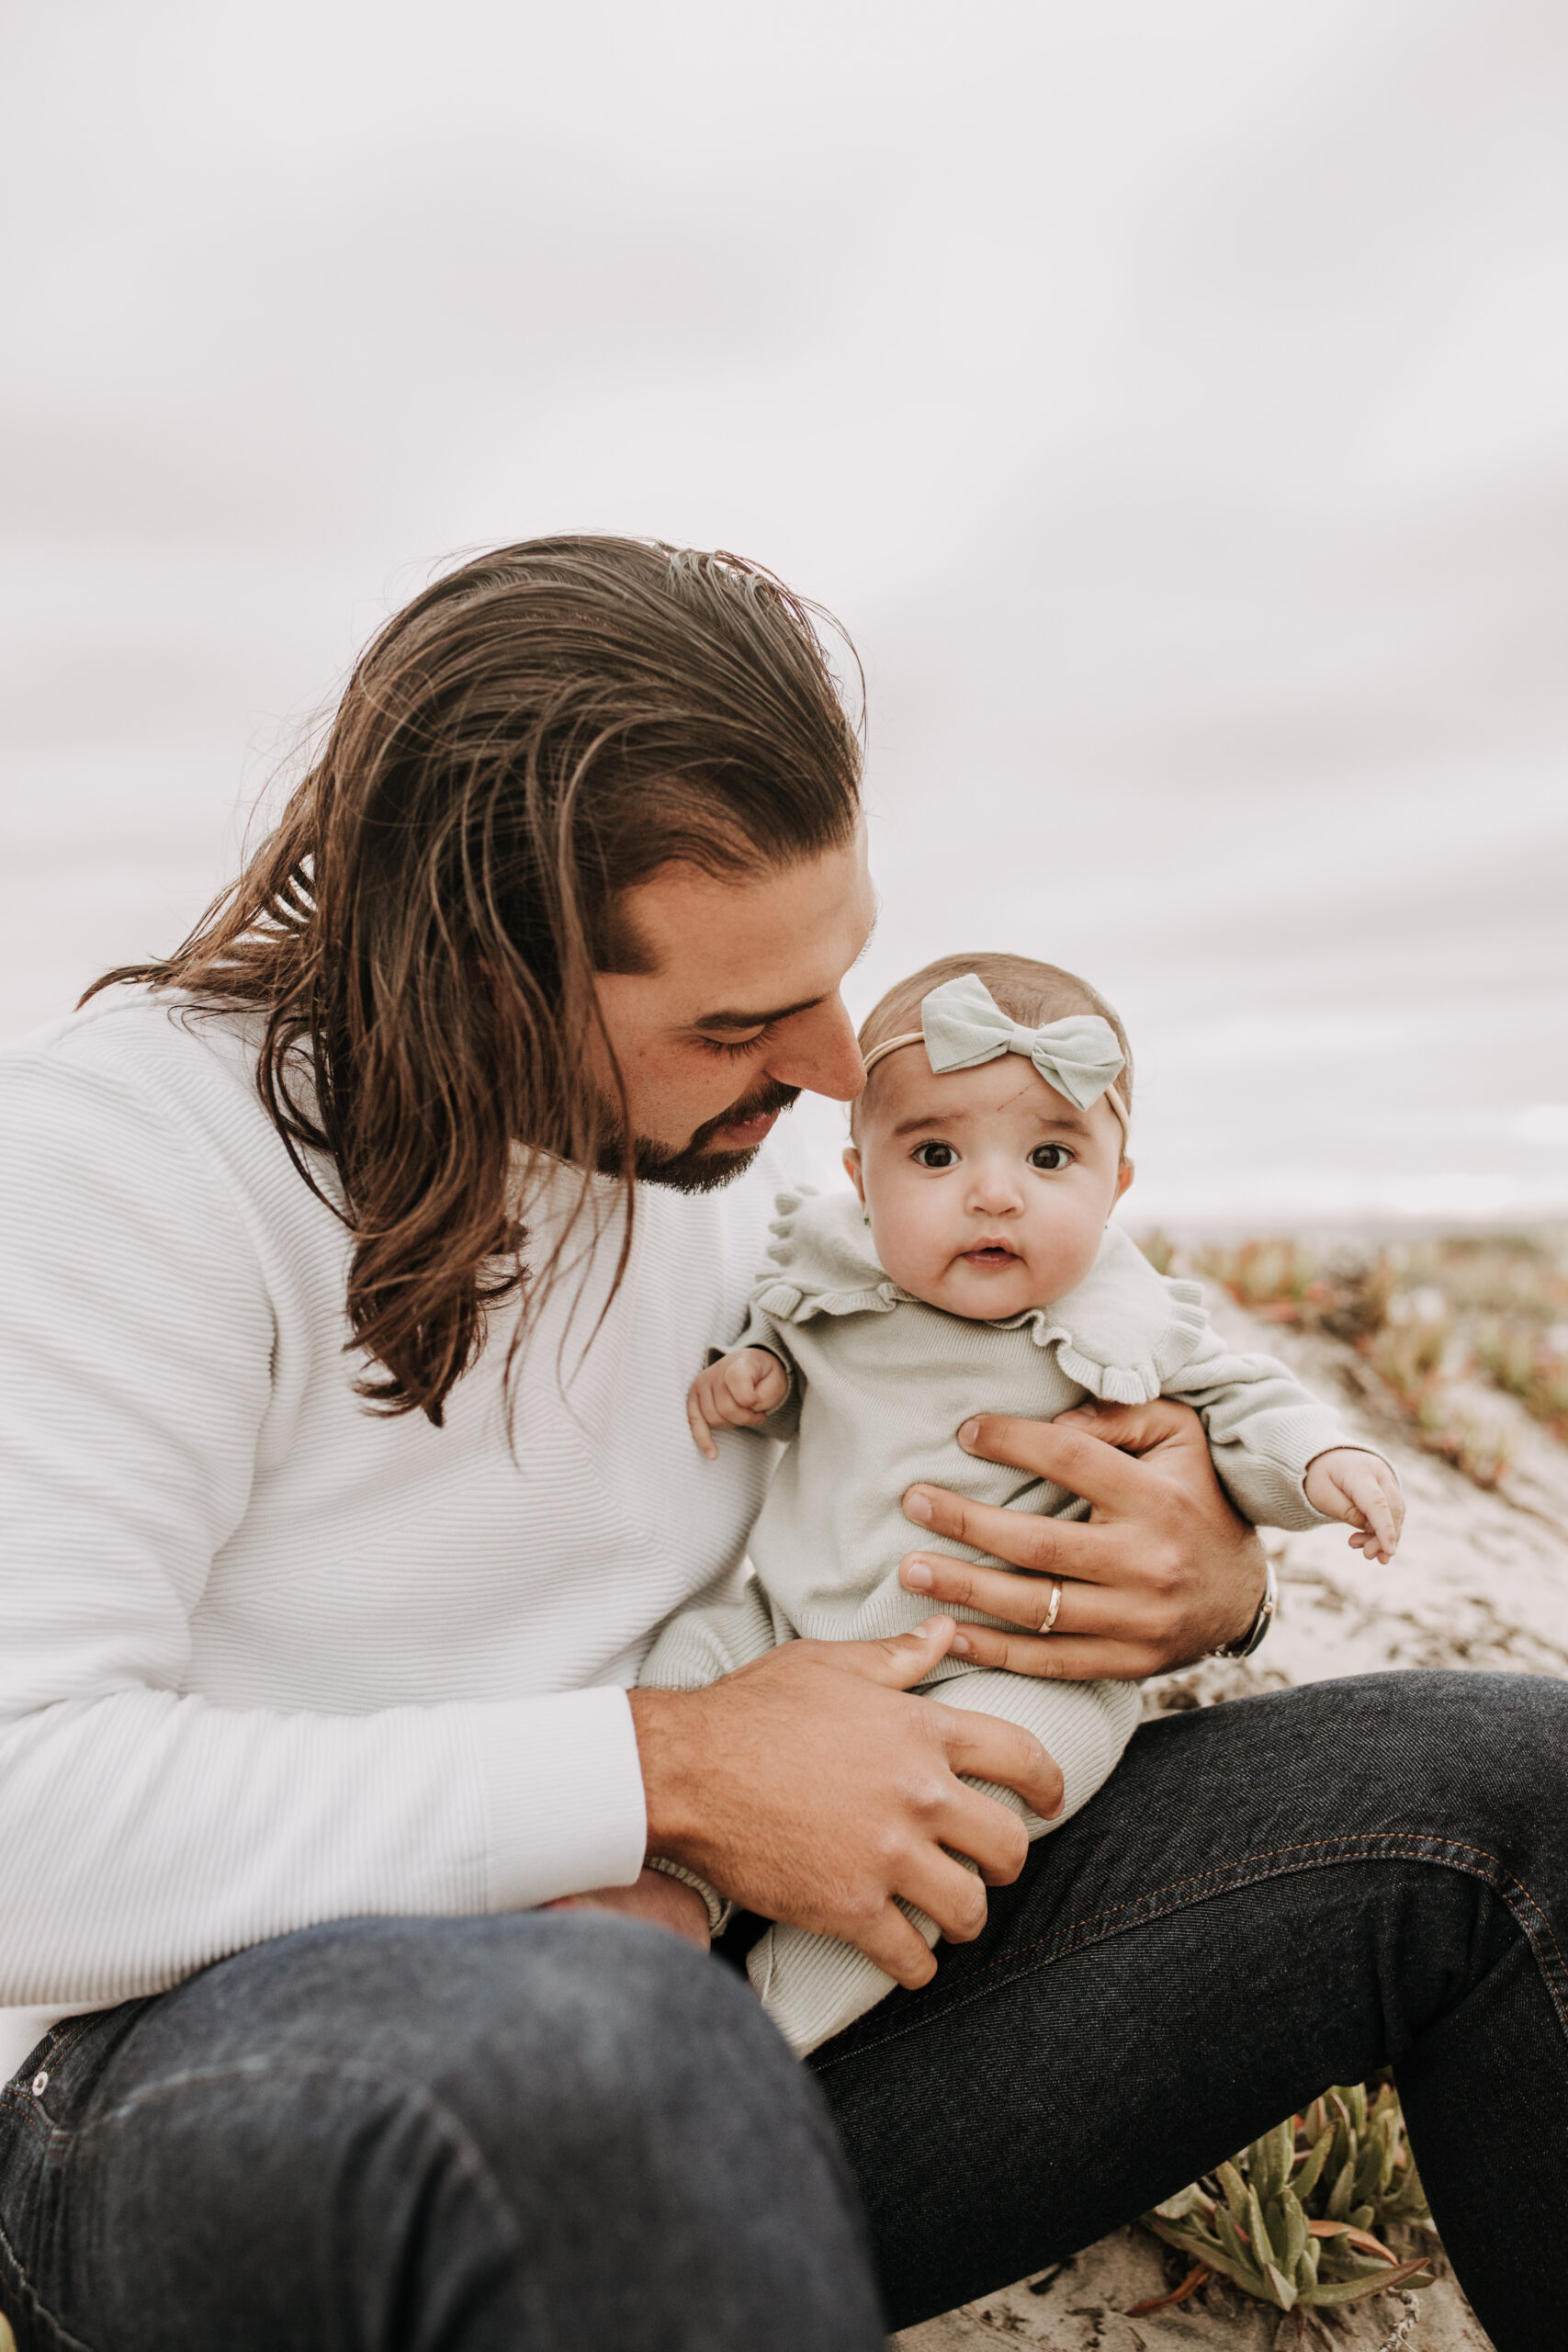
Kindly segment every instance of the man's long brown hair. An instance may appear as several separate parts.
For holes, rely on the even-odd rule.
[[[109,971],[88,991],[126,981],[185,992],[199,1008],[256,1016],[261,1097],[303,1178],[345,1216],[354,1243],[346,1304],[355,1340],[372,1360],[358,1390],[385,1412],[423,1411],[438,1426],[451,1388],[483,1347],[488,1310],[525,1285],[534,1305],[559,1273],[567,1238],[590,1204],[596,1168],[623,1171],[626,1208],[616,1283],[630,1251],[633,1145],[624,1084],[607,1103],[590,1076],[596,971],[643,968],[639,944],[619,915],[620,895],[673,860],[739,876],[787,865],[852,841],[859,806],[860,751],[808,606],[761,569],[735,557],[611,537],[558,537],[501,548],[444,576],[389,622],[356,665],[321,749],[273,831],[171,957]],[[542,1266],[523,1266],[515,1150],[522,1144],[582,1173],[575,1205]],[[309,1164],[311,1152],[330,1157],[333,1178]]]

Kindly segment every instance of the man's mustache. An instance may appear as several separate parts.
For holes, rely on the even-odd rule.
[[[704,1150],[725,1128],[757,1118],[773,1115],[790,1108],[798,1098],[802,1089],[770,1080],[754,1093],[742,1099],[696,1130],[686,1148],[687,1153]]]

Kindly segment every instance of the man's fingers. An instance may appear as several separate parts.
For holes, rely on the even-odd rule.
[[[932,1552],[908,1555],[900,1564],[900,1579],[906,1589],[939,1605],[978,1610],[1030,1633],[1041,1631],[1051,1618],[1054,1595],[1060,1590],[1052,1631],[1084,1633],[1126,1627],[1128,1597],[1104,1590],[1096,1582],[1066,1572],[1021,1575]],[[1090,1536],[1096,1532],[1068,1523],[1073,1532]],[[965,1639],[976,1630],[965,1623],[960,1630]]]
[[[908,1990],[917,1990],[929,1982],[937,1970],[934,1956],[917,1929],[890,1899],[869,1923],[846,1933],[846,1939]]]
[[[1011,1885],[1022,1869],[1029,1851],[1029,1839],[1019,1815],[985,1789],[956,1781],[945,1805],[937,1831],[941,1844],[973,1862],[986,1885]],[[948,1761],[954,1772],[961,1769],[958,1759],[950,1754]]]
[[[962,1629],[965,1661],[979,1667],[998,1668],[1035,1679],[1073,1681],[1106,1679],[1135,1681],[1167,1670],[1169,1662],[1163,1646],[1153,1638],[1142,1640],[1121,1634],[1065,1635],[1055,1631],[1049,1636],[1014,1634],[966,1623]]]
[[[907,1634],[874,1641],[822,1642],[790,1645],[804,1652],[807,1647],[819,1654],[821,1662],[839,1669],[855,1673],[887,1689],[908,1690],[926,1677],[948,1650],[956,1629],[953,1618],[939,1613]]]
[[[939,1849],[931,1849],[908,1873],[898,1891],[928,1917],[950,1942],[971,1942],[983,1931],[987,1917],[986,1888],[977,1874]]]
[[[1060,1810],[1064,1791],[1063,1773],[1035,1736],[1000,1718],[964,1709],[943,1709],[942,1739],[948,1760],[953,1770],[1010,1789],[1043,1818],[1051,1818]],[[946,1821],[940,1831],[943,1842],[968,1850]],[[993,1798],[983,1801],[1005,1814]],[[976,1854],[971,1858],[982,1862],[986,1858]]]
[[[1122,1408],[1096,1419],[1095,1429],[1072,1418],[1046,1423],[1011,1416],[982,1415],[963,1425],[957,1435],[965,1451],[983,1458],[1027,1469],[1084,1498],[1101,1511],[1116,1515],[1136,1513],[1147,1472],[1123,1445],[1111,1442],[1110,1431],[1137,1432],[1144,1451],[1172,1442],[1203,1443],[1201,1425],[1190,1408],[1160,1399],[1148,1407]]]
[[[964,1544],[976,1551],[1041,1576],[1058,1575],[1094,1578],[1105,1544],[1107,1526],[974,1502],[932,1487],[911,1489],[905,1498],[905,1512],[928,1534]],[[963,1597],[946,1591],[944,1598]]]
[[[1076,1575],[1021,1575],[934,1553],[909,1555],[900,1565],[901,1582],[931,1602],[977,1610],[1003,1621],[1001,1629],[961,1622],[950,1645],[953,1655],[976,1666],[1003,1668],[1037,1679],[1082,1679],[1108,1670],[1118,1678],[1140,1679],[1167,1669],[1178,1602],[1153,1579],[1142,1591],[1120,1589]],[[1064,1533],[1078,1538],[1091,1557],[1111,1531],[1069,1522],[1058,1524]],[[1087,1668],[1085,1655],[1106,1656],[1108,1644],[1119,1661],[1111,1668]],[[1061,1595],[1049,1634],[1043,1633],[1057,1590]],[[1063,1654],[1069,1645],[1075,1652],[1070,1666]]]

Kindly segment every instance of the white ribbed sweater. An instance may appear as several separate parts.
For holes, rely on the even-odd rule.
[[[57,2015],[164,1988],[221,1953],[334,1916],[500,1912],[636,1875],[645,1847],[643,1791],[625,1687],[671,1611],[730,1588],[766,1478],[766,1448],[731,1446],[712,1464],[689,1442],[683,1396],[708,1348],[731,1340],[761,1258],[777,1165],[705,1200],[640,1193],[629,1276],[563,1400],[556,1366],[568,1299],[579,1293],[578,1334],[591,1330],[619,1241],[615,1225],[542,1317],[521,1377],[513,1457],[500,1413],[505,1320],[450,1401],[446,1429],[369,1414],[351,1391],[363,1360],[344,1351],[345,1231],[299,1177],[260,1105],[243,1032],[228,1021],[186,1025],[146,997],[118,996],[0,1054],[0,2080]]]

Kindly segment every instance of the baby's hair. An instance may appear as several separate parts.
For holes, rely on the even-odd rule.
[[[1064,969],[1013,954],[977,953],[940,957],[887,991],[863,1022],[857,1038],[863,1056],[888,1037],[919,1030],[921,1001],[933,988],[972,973],[979,978],[1001,1010],[1013,1020],[1031,1028],[1073,1014],[1099,1014],[1111,1023],[1124,1057],[1124,1067],[1114,1083],[1129,1114],[1133,1096],[1133,1056],[1123,1025],[1113,1007],[1088,982]],[[851,1109],[851,1136],[857,1135],[859,1114],[885,1063],[871,1073],[866,1091]]]

